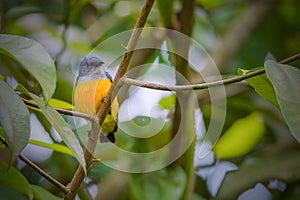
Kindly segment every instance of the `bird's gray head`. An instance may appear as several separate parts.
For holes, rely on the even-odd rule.
[[[105,76],[105,72],[103,66],[104,63],[98,56],[91,54],[83,58],[80,63],[79,73],[77,79],[77,81],[82,82],[97,79],[101,79],[103,75],[104,76]]]
[[[98,71],[104,63],[98,56],[92,54],[90,55],[86,55],[88,56],[84,57],[80,63],[79,75],[84,75],[88,74],[89,75],[93,73],[94,71]]]

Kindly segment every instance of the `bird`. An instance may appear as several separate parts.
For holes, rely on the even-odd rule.
[[[74,105],[76,110],[90,115],[95,115],[103,102],[112,84],[112,77],[104,68],[104,62],[98,56],[93,54],[89,54],[81,60],[79,68],[79,72],[76,79],[74,93]],[[119,104],[116,97],[112,102],[107,115],[101,127],[100,142],[110,142],[115,143],[116,139],[115,137],[115,133],[118,127],[117,125]]]

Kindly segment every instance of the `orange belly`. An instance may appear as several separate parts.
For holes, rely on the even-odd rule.
[[[92,115],[96,114],[97,111],[101,105],[102,100],[106,95],[111,87],[111,83],[109,79],[106,79],[102,80],[91,80],[93,81],[79,83],[76,85],[74,97],[74,104],[76,108],[77,111]]]

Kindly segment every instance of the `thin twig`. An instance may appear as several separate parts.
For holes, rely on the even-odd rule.
[[[133,51],[136,46],[137,42],[142,30],[141,30],[144,26],[154,3],[154,0],[146,0],[136,23],[126,48],[128,51],[124,55],[112,85],[101,106],[97,113],[97,116],[99,120],[99,125],[103,125],[102,124],[107,114],[110,104],[112,98],[112,94],[117,85],[118,82],[128,69],[129,63],[133,54]],[[98,141],[99,136],[100,126],[92,126],[87,144],[87,148],[85,151],[85,158],[88,169],[93,158],[92,154],[94,153],[96,145]],[[64,198],[67,200],[74,199],[79,187],[83,180],[85,176],[84,170],[80,164],[77,169],[69,186],[69,191]],[[92,125],[96,125],[94,122]]]
[[[257,69],[259,70],[252,71],[245,74],[236,76],[221,80],[215,81],[196,84],[186,85],[166,86],[166,85],[151,83],[141,81],[125,77],[122,77],[121,80],[122,83],[128,85],[136,86],[150,89],[168,91],[173,91],[194,90],[198,90],[205,89],[217,86],[230,84],[233,83],[239,82],[252,77],[265,73],[265,69]],[[291,62],[300,58],[300,53],[296,54],[279,62],[281,64],[286,64]]]
[[[287,64],[294,61],[299,59],[300,57],[300,53],[298,53],[294,55],[278,62],[281,64]]]
[[[67,193],[68,190],[66,186],[65,186],[54,178],[49,175],[35,164],[26,157],[21,154],[18,157],[23,161],[37,172],[42,176],[45,178],[54,185],[58,187],[62,192]],[[5,139],[1,136],[0,135],[0,140],[7,148],[8,146],[8,145]]]
[[[83,113],[75,111],[68,110],[59,108],[54,108],[57,112],[67,115],[75,116],[78,117],[86,119],[93,122],[93,121],[97,121],[97,118],[93,116]],[[22,98],[23,102],[27,105],[35,108],[39,108],[38,104],[36,104],[36,103],[26,99]]]

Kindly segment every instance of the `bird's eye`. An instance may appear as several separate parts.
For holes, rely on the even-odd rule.
[[[84,65],[86,66],[82,66],[80,69],[81,74],[82,73],[86,73],[90,71],[90,66],[88,65]]]

